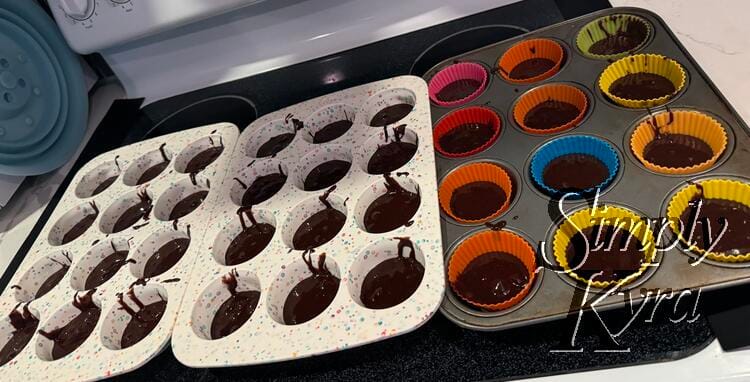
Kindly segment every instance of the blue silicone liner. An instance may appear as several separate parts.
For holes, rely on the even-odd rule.
[[[556,197],[562,196],[563,192],[552,188],[543,183],[543,174],[544,170],[551,161],[561,156],[571,154],[585,154],[593,156],[600,160],[607,167],[609,174],[606,180],[597,186],[581,191],[579,198],[587,196],[595,193],[597,189],[603,189],[610,185],[618,173],[620,166],[620,159],[614,147],[609,143],[601,139],[590,136],[580,135],[574,135],[555,139],[545,144],[539,148],[532,158],[530,166],[530,171],[532,179],[536,186],[548,195]]]

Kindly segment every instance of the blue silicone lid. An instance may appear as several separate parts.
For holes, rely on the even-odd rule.
[[[545,184],[543,180],[543,173],[548,164],[553,160],[561,156],[571,154],[585,154],[590,155],[600,160],[608,168],[608,177],[600,184],[594,187],[578,192],[578,196],[570,199],[580,198],[588,196],[592,194],[598,189],[604,189],[613,181],[619,170],[620,166],[620,159],[614,147],[609,143],[601,139],[595,137],[583,135],[573,135],[555,139],[547,143],[538,149],[532,158],[530,166],[531,177],[536,186],[549,196],[559,197],[563,195],[564,191],[555,189]]]
[[[36,52],[36,58],[41,53],[43,62],[34,62],[38,73],[50,76],[51,82],[46,83],[46,89],[38,95],[45,98],[52,83],[56,83],[60,90],[58,114],[53,123],[28,134],[25,143],[37,139],[33,146],[19,149],[20,145],[15,146],[15,152],[10,152],[0,149],[0,173],[12,175],[37,175],[56,169],[68,161],[80,145],[87,126],[88,98],[78,58],[69,48],[53,20],[33,1],[0,0],[0,19],[7,28],[0,27],[0,34],[12,39],[17,47],[24,50],[29,58],[34,56],[28,52]],[[18,37],[19,28],[26,36]],[[7,26],[13,24],[17,29]],[[0,97],[4,97],[1,88]]]

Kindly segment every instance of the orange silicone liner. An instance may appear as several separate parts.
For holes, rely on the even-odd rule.
[[[524,131],[535,134],[553,134],[565,131],[577,126],[583,119],[586,113],[588,106],[588,100],[586,94],[582,91],[574,86],[562,84],[548,84],[533,89],[521,97],[515,106],[513,111],[514,119]],[[528,112],[536,106],[548,100],[552,100],[569,103],[577,107],[580,113],[573,119],[567,123],[551,129],[535,129],[526,125],[524,121]]]
[[[550,39],[528,39],[520,42],[514,45],[503,54],[497,63],[498,67],[498,71],[503,78],[510,82],[520,84],[527,84],[540,81],[548,78],[560,71],[564,56],[564,50],[560,44]],[[545,58],[552,61],[556,64],[547,71],[537,76],[525,79],[515,79],[510,77],[509,74],[518,64],[532,58]]]
[[[486,230],[473,235],[461,243],[452,254],[448,264],[448,279],[452,289],[462,300],[475,307],[489,311],[497,311],[510,308],[522,301],[528,294],[535,280],[536,259],[534,249],[527,241],[517,234],[506,231],[500,231]],[[517,257],[525,266],[529,273],[529,281],[519,293],[507,300],[496,304],[483,304],[472,301],[461,295],[454,285],[458,277],[472,260],[482,255],[491,252],[505,252]]]
[[[497,139],[501,131],[501,121],[496,112],[491,109],[486,107],[474,106],[454,111],[445,116],[435,127],[433,131],[434,148],[443,155],[452,158],[467,157],[483,151],[490,147]],[[452,130],[462,125],[473,123],[489,123],[494,130],[494,134],[487,142],[473,150],[463,153],[454,153],[446,151],[440,144],[440,138]]]
[[[691,110],[679,110],[668,112],[661,112],[638,125],[632,134],[630,140],[631,150],[636,158],[648,169],[658,173],[672,175],[686,175],[693,174],[707,170],[713,166],[726,149],[728,140],[726,131],[719,121],[705,114]],[[660,133],[667,134],[680,134],[692,136],[706,142],[711,148],[714,154],[709,160],[689,167],[673,168],[649,162],[644,157],[644,148],[655,139],[655,133],[652,124],[659,126]]]
[[[480,224],[491,220],[499,216],[508,210],[513,197],[513,190],[511,178],[507,172],[501,167],[495,164],[480,162],[462,166],[449,174],[441,183],[438,190],[439,202],[444,212],[459,223],[468,224]],[[455,215],[451,209],[450,203],[454,190],[466,184],[483,181],[491,182],[501,187],[506,194],[506,199],[503,205],[496,211],[492,214],[480,220],[469,220],[463,219]]]

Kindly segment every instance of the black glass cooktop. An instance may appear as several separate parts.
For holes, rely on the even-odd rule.
[[[461,329],[439,314],[421,328],[407,335],[343,352],[290,362],[254,367],[218,369],[190,369],[179,364],[169,348],[141,369],[117,378],[123,380],[185,381],[294,379],[317,380],[463,380],[496,379],[541,375],[678,359],[698,351],[714,339],[702,304],[689,318],[675,323],[674,314],[668,309],[657,309],[650,321],[645,313],[630,322],[633,313],[626,309],[603,313],[602,318],[587,314],[579,321],[575,311],[568,319],[508,331],[485,333]],[[577,16],[610,6],[606,0],[526,0],[521,2],[322,58],[170,98],[142,107],[142,100],[121,100],[115,102],[58,193],[0,281],[0,289],[5,287],[78,168],[99,154],[139,140],[210,123],[228,121],[244,127],[258,116],[315,97],[365,83],[404,74],[422,75],[429,68],[446,58]],[[621,332],[613,338],[609,334]]]

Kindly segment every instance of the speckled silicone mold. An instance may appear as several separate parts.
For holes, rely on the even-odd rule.
[[[248,127],[240,137],[228,172],[219,192],[219,206],[212,222],[206,225],[206,240],[202,242],[192,282],[182,304],[172,340],[173,351],[180,362],[191,367],[222,367],[270,363],[333,352],[382,340],[414,330],[428,320],[439,307],[445,286],[436,179],[436,173],[427,84],[417,77],[404,76],[364,85],[304,102],[264,116]],[[289,293],[299,282],[312,274],[294,240],[296,229],[310,216],[328,208],[345,217],[344,225],[332,227],[332,238],[320,242],[307,260],[317,268],[324,253],[323,267],[340,281],[331,302],[308,321],[292,324],[285,319],[284,308]],[[391,172],[393,180],[406,190],[419,195],[419,208],[402,226],[382,234],[372,234],[363,229],[362,217],[370,202],[386,192],[384,175],[368,171],[368,163],[378,148],[399,140],[417,146],[416,152]],[[409,237],[415,249],[404,254],[425,268],[420,284],[406,300],[386,309],[368,309],[360,301],[360,287],[368,272],[383,261],[398,256],[399,238]],[[237,280],[235,292],[258,291],[260,297],[250,317],[226,336],[212,336],[212,323],[220,306],[232,296],[225,281],[231,275]],[[273,237],[260,253],[248,255],[240,262],[227,265],[227,250],[243,229],[243,224],[248,227],[264,223]],[[305,179],[316,166],[331,161],[350,162],[349,170],[331,186],[306,192]],[[238,211],[246,191],[257,185],[256,180],[275,175],[283,185],[244,212]],[[291,132],[286,127],[295,126],[298,130],[291,143],[272,157],[260,157],[257,150],[272,137]],[[324,143],[313,143],[313,136],[331,123],[350,119],[354,123],[340,136]],[[372,122],[381,110],[397,104],[414,106],[405,117],[395,112],[387,128],[374,126]],[[392,130],[405,125],[398,135]]]
[[[0,349],[6,344],[15,331],[7,318],[14,309],[22,314],[27,303],[29,313],[39,320],[37,329],[47,332],[45,336],[36,331],[21,352],[0,367],[3,380],[70,381],[98,380],[130,371],[144,364],[163,350],[168,344],[182,299],[200,249],[211,245],[202,242],[205,223],[210,219],[239,134],[238,128],[230,124],[217,124],[184,131],[152,139],[103,154],[85,165],[75,177],[0,299]],[[66,355],[55,351],[54,332],[86,311],[91,308],[89,317],[97,322],[85,340]],[[163,310],[152,331],[141,338],[131,336],[126,342],[124,334],[126,328],[133,320],[128,310],[137,314],[143,306],[154,304]],[[192,211],[176,220],[169,217],[174,206],[195,190],[206,190],[209,194]],[[194,177],[186,173],[191,160],[209,148],[221,153]],[[142,217],[125,226],[120,220],[124,212],[142,202],[143,198],[150,200],[143,206],[150,210],[148,220]],[[157,251],[174,240],[182,240],[176,257],[164,258],[159,267],[154,261]],[[163,167],[152,179],[136,187],[144,173],[159,165]],[[102,267],[101,263],[110,261],[111,267]],[[166,157],[169,165],[162,165]],[[86,305],[89,294],[91,303]]]

